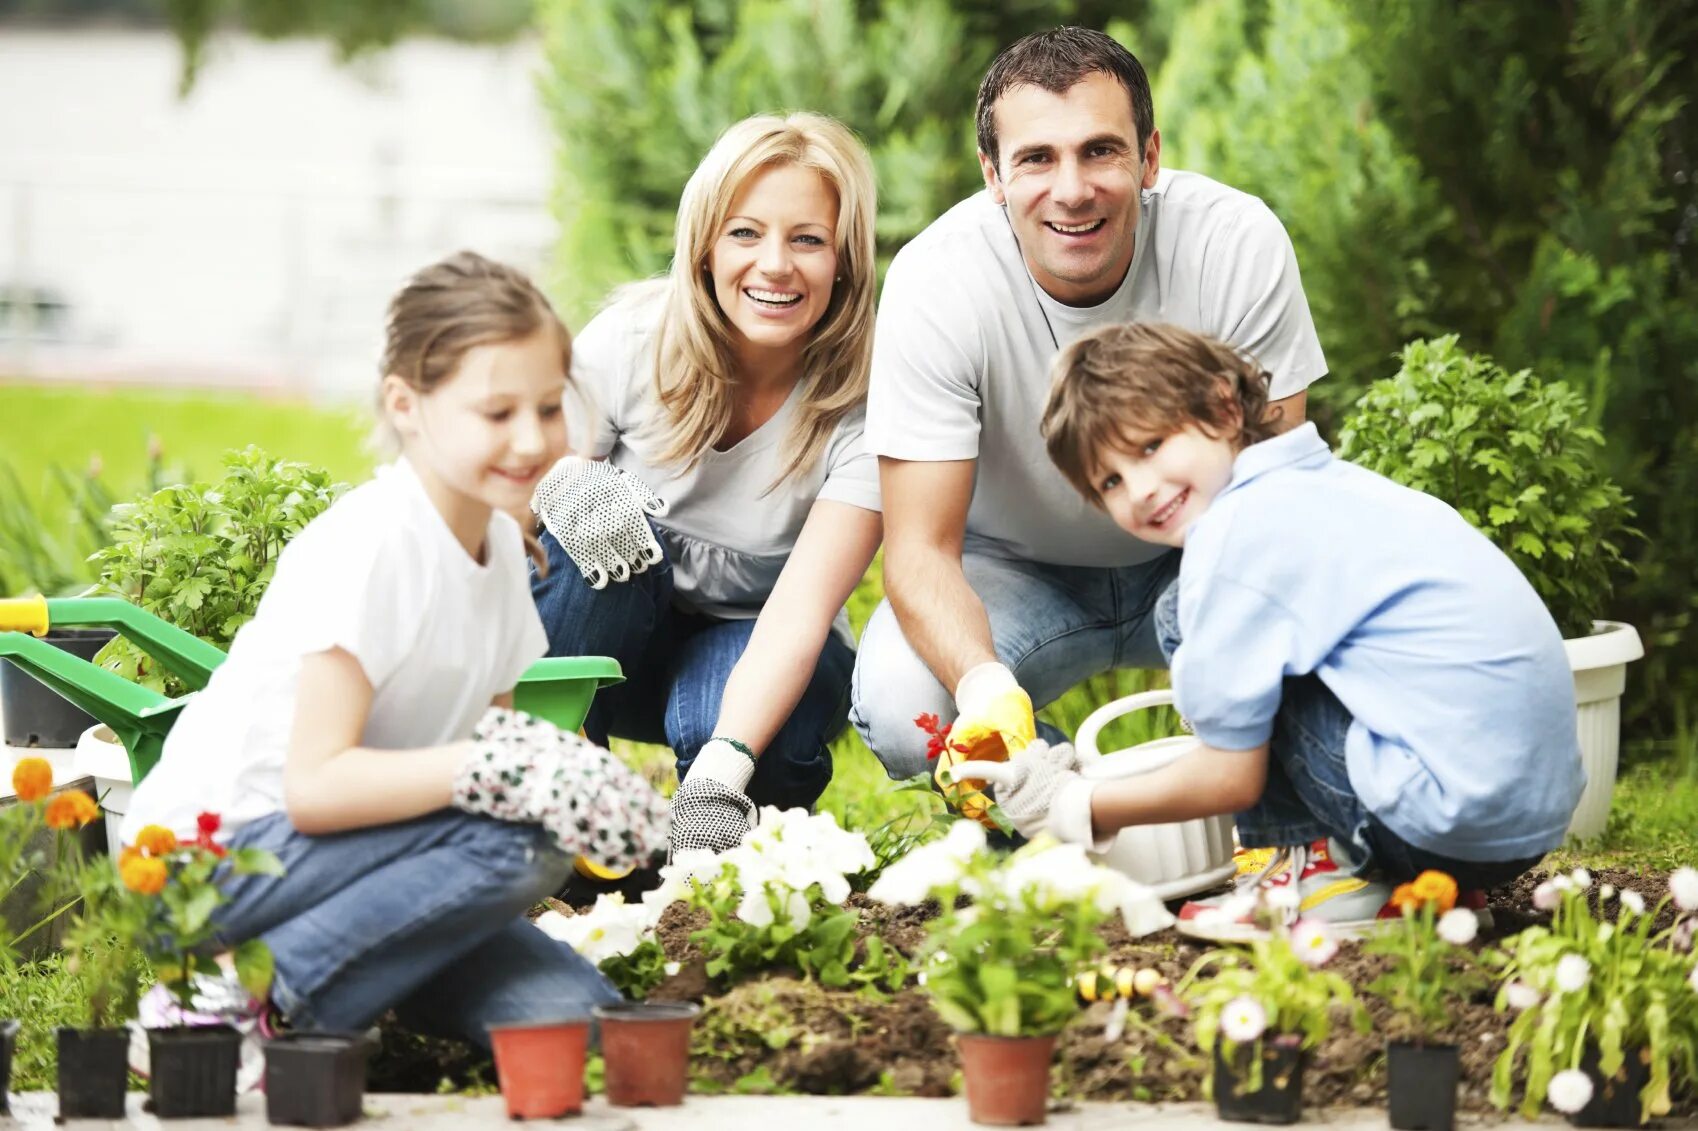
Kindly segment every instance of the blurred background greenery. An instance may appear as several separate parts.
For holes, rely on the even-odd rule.
[[[169,22],[184,43],[184,84],[215,28],[328,38],[349,58],[411,35],[540,36],[546,62],[537,84],[555,132],[559,239],[551,287],[576,326],[614,285],[666,267],[678,190],[723,126],[754,111],[806,107],[843,117],[870,143],[880,177],[880,250],[885,257],[978,184],[970,115],[978,78],[997,50],[1023,33],[1068,21],[1104,27],[1139,54],[1151,73],[1166,165],[1205,172],[1265,199],[1290,230],[1331,372],[1313,391],[1312,411],[1328,434],[1369,383],[1396,370],[1395,353],[1409,339],[1456,332],[1463,346],[1576,387],[1608,441],[1609,470],[1633,499],[1639,531],[1605,615],[1638,625],[1649,651],[1629,676],[1627,733],[1639,751],[1672,752],[1689,771],[1698,764],[1691,713],[1698,696],[1698,328],[1698,124],[1689,100],[1698,87],[1698,2],[1682,0],[1148,0],[523,0],[288,3],[281,0],[0,0],[0,17],[49,21],[93,9],[116,19]],[[5,453],[18,474],[9,492],[45,508],[45,526],[77,511],[72,481],[99,451],[105,491],[120,497],[145,485],[148,436],[161,438],[167,459],[201,472],[215,467],[217,451],[251,442],[356,479],[370,467],[361,424],[346,413],[203,397],[0,389],[0,418],[8,421]],[[1073,724],[1097,701],[1142,686],[1143,675],[1120,672],[1070,696],[1051,711]],[[876,774],[859,750],[842,761],[855,794]],[[876,567],[852,608],[858,626],[880,593]]]

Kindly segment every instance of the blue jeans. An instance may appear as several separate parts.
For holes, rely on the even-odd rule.
[[[586,735],[604,746],[611,736],[671,746],[681,781],[703,745],[712,738],[727,683],[754,630],[755,620],[725,620],[682,610],[674,605],[672,565],[666,559],[624,582],[610,582],[602,590],[591,589],[555,538],[545,530],[539,535],[549,560],[548,577],[533,576],[532,591],[548,636],[550,656],[605,655],[619,660],[626,682],[598,692],[585,722]],[[854,650],[834,633],[829,634],[802,697],[759,758],[747,795],[758,805],[811,808],[828,785],[834,772],[828,744],[846,727],[848,689],[854,661]]]
[[[281,877],[228,875],[223,886],[228,900],[214,915],[220,946],[260,937],[271,949],[277,967],[271,999],[294,1027],[337,1030],[362,1029],[393,1007],[410,1028],[488,1047],[487,1024],[588,1014],[592,1006],[619,1000],[621,996],[587,960],[527,922],[523,912],[562,886],[572,866],[535,825],[511,823],[445,810],[410,821],[318,837],[297,833],[284,813],[271,814],[237,830],[232,846],[264,848],[277,855],[287,872]]]
[[[1171,551],[1143,565],[1115,568],[1070,567],[990,556],[968,549],[961,558],[966,579],[987,610],[995,651],[1040,709],[1086,678],[1119,667],[1159,668],[1166,665],[1155,638],[1151,611],[1158,596],[1177,573],[1179,554]],[[944,688],[906,640],[888,600],[877,607],[862,637],[854,675],[851,720],[892,778],[903,779],[928,770],[925,735],[913,722],[919,714],[935,714],[946,720],[954,718],[953,688]],[[1049,742],[1066,741],[1056,728],[1041,722],[1038,730]]]
[[[1487,889],[1512,881],[1536,864],[1540,857],[1500,862],[1469,862],[1446,857],[1407,843],[1366,809],[1349,780],[1345,743],[1354,717],[1318,675],[1285,677],[1270,743],[1266,785],[1258,804],[1234,816],[1241,846],[1254,848],[1306,844],[1326,836],[1338,840],[1360,861],[1368,862],[1392,883],[1406,882],[1427,869],[1447,872],[1464,889]],[[1161,596],[1155,610],[1156,630],[1164,656],[1170,660],[1182,640],[1178,619],[1178,584],[1175,580]]]

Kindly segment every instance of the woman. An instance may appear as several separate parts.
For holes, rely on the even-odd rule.
[[[752,117],[727,129],[691,176],[679,205],[674,263],[666,277],[625,289],[575,339],[574,375],[595,403],[588,459],[563,459],[536,493],[551,569],[532,583],[553,655],[610,655],[620,659],[627,681],[598,695],[586,731],[603,744],[613,735],[672,746],[681,784],[673,803],[673,847],[724,850],[742,837],[754,805],[812,806],[832,777],[828,743],[844,728],[854,651],[842,608],[881,540],[876,460],[861,447],[862,409],[868,381],[875,286],[873,173],[866,151],[847,128],[821,115]]]

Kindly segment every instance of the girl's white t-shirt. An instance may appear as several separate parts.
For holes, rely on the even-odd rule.
[[[652,296],[640,295],[619,301],[596,316],[573,340],[573,377],[592,399],[591,431],[585,455],[601,458],[643,480],[669,507],[655,523],[673,569],[675,595],[683,607],[725,619],[754,619],[770,595],[816,500],[832,500],[876,512],[881,510],[877,461],[862,445],[863,410],[857,409],[840,421],[816,465],[774,487],[802,391],[800,384],[772,418],[727,451],[708,450],[688,471],[660,461],[659,408],[654,387],[655,329],[662,305]]]
[[[528,665],[546,654],[547,640],[531,596],[523,537],[514,519],[496,511],[489,522],[484,563],[475,562],[450,531],[412,467],[403,458],[337,501],[287,545],[254,619],[240,629],[225,661],[184,709],[166,741],[161,762],[135,791],[121,831],[128,844],[145,824],[163,825],[181,836],[194,834],[199,812],[219,813],[226,835],[244,824],[283,809],[283,770],[296,711],[298,677],[304,656],[339,647],[356,657],[374,691],[360,745],[382,749],[413,749],[466,739],[494,697],[511,689]],[[396,759],[397,777],[407,772],[405,759]]]

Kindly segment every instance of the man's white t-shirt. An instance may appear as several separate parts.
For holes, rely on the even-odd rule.
[[[283,770],[296,711],[297,687],[303,656],[341,647],[356,658],[374,690],[370,710],[359,743],[369,748],[405,750],[467,739],[494,697],[512,689],[525,669],[547,653],[547,641],[530,592],[523,536],[512,518],[496,511],[487,529],[485,563],[474,561],[450,530],[404,458],[332,504],[285,548],[253,620],[240,629],[226,660],[184,709],[165,742],[162,761],[137,788],[121,830],[128,844],[145,824],[160,824],[183,836],[194,834],[198,813],[211,810],[223,817],[223,835],[283,808]],[[407,774],[405,759],[396,758],[396,777]]]
[[[585,455],[601,458],[643,480],[669,506],[666,514],[654,522],[673,568],[676,598],[683,607],[725,619],[753,619],[770,596],[815,501],[827,499],[879,512],[878,462],[862,446],[863,412],[857,409],[840,421],[816,466],[773,486],[783,466],[786,439],[804,390],[799,384],[778,412],[758,429],[725,452],[709,449],[690,470],[661,462],[660,409],[654,387],[654,349],[660,305],[652,295],[637,294],[617,302],[597,315],[573,340],[573,375],[592,400],[592,429]]]
[[[1100,567],[1130,565],[1155,558],[1164,548],[1136,540],[1084,501],[1051,463],[1038,428],[1049,387],[1048,367],[1061,348],[1101,325],[1128,322],[1167,322],[1224,340],[1251,354],[1272,374],[1272,400],[1300,393],[1326,370],[1288,235],[1263,201],[1197,174],[1163,169],[1154,188],[1143,192],[1133,260],[1120,288],[1101,304],[1087,308],[1067,307],[1044,292],[1029,273],[1005,211],[984,191],[958,204],[900,250],[887,272],[878,313],[866,428],[866,446],[872,454],[914,461],[977,460],[975,491],[967,519],[967,547],[995,555],[1057,564]]]

